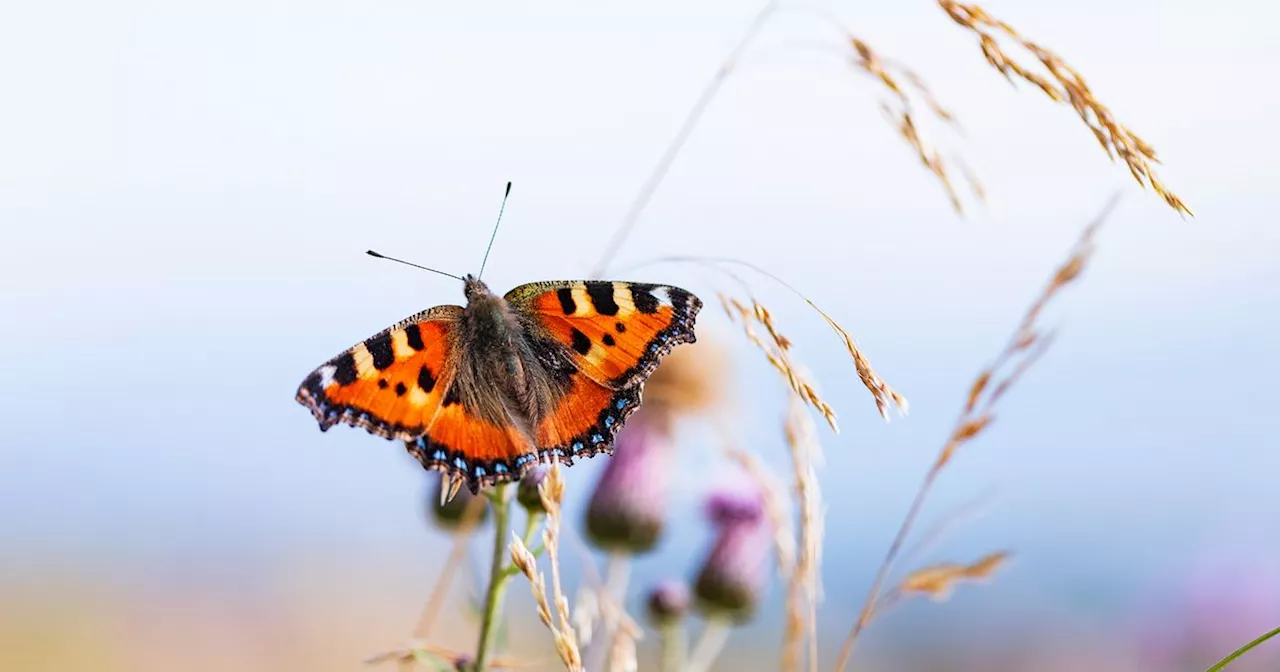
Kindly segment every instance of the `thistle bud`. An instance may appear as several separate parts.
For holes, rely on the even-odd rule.
[[[708,517],[715,528],[716,536],[696,580],[694,589],[702,612],[708,616],[726,617],[734,621],[745,622],[751,618],[767,577],[767,563],[771,542],[771,533],[765,520],[762,500],[758,492],[746,494],[717,494],[710,498],[707,509]]]
[[[654,588],[649,594],[647,602],[649,618],[654,625],[659,627],[676,623],[682,620],[688,608],[690,599],[687,586],[682,581],[667,581]]]
[[[588,539],[596,546],[607,551],[637,554],[651,550],[656,544],[662,532],[674,453],[667,416],[641,408],[632,417],[616,438],[614,456],[608,461],[586,509],[586,527]]]
[[[478,495],[473,495],[467,487],[460,488],[452,499],[446,502],[442,502],[441,489],[448,487],[448,478],[430,478],[431,485],[428,489],[426,504],[429,520],[442,529],[447,530],[456,530],[461,526],[465,518],[465,514],[472,501],[476,499]],[[479,524],[484,522],[488,515],[488,507],[486,502],[476,503],[482,509],[475,523]]]
[[[517,489],[517,502],[531,514],[543,514],[547,512],[541,497],[540,487],[546,479],[549,469],[544,465],[538,465],[526,472],[519,482]]]

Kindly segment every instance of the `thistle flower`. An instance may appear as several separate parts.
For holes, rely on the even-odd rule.
[[[586,510],[586,528],[589,539],[599,548],[610,551],[638,554],[651,550],[660,538],[664,522],[674,450],[670,434],[670,424],[665,414],[643,407],[636,411],[616,440],[614,455],[606,465]]]
[[[541,497],[539,489],[547,477],[548,469],[545,465],[538,465],[526,473],[519,482],[517,489],[517,502],[531,514],[543,514],[547,512]]]
[[[451,531],[460,528],[463,524],[466,512],[471,503],[477,496],[472,494],[468,488],[461,488],[452,499],[446,502],[442,502],[441,489],[448,480],[434,477],[425,502],[429,520],[442,529]],[[489,513],[487,504],[477,503],[481,510],[475,523],[479,524],[484,522]]]
[[[681,581],[672,580],[660,584],[650,592],[647,601],[648,613],[651,621],[654,625],[659,627],[676,623],[682,620],[688,609],[690,599],[688,587]]]
[[[614,455],[607,463],[586,510],[587,538],[601,549],[614,552],[637,554],[650,551],[661,537],[675,453],[673,439],[675,422],[680,418],[709,412],[720,404],[725,395],[727,359],[722,348],[704,338],[697,343],[678,348],[665,358],[645,384],[644,404],[629,420],[616,439]]]
[[[722,617],[739,622],[750,620],[767,576],[767,561],[772,540],[771,532],[765,518],[762,498],[759,492],[743,493],[721,493],[713,495],[708,502],[707,514],[716,530],[716,537],[696,580],[694,590],[699,602],[700,610],[709,617]]]

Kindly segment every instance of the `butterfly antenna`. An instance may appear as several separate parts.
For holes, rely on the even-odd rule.
[[[462,277],[445,272],[432,268],[413,263],[399,259],[386,256],[372,250],[367,250],[366,254],[373,257],[392,261],[435,273],[459,280],[463,280]]]
[[[499,213],[487,248],[484,256],[480,270],[477,276],[477,280],[481,278],[496,236],[501,220],[507,198],[509,195],[513,184],[508,180]]]

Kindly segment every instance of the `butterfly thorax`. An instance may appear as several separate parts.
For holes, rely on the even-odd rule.
[[[542,408],[541,397],[546,395],[545,376],[535,362],[528,362],[523,340],[524,331],[519,316],[503,297],[493,294],[481,280],[466,276],[464,290],[467,302],[462,318],[462,336],[458,374],[455,384],[462,405],[497,426],[512,422],[529,436]]]

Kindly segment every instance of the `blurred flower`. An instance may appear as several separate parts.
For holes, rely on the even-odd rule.
[[[614,455],[605,466],[586,510],[587,538],[599,548],[613,552],[637,554],[651,550],[661,536],[675,458],[673,438],[675,422],[682,417],[708,412],[720,404],[724,397],[727,359],[722,348],[704,339],[698,343],[682,346],[667,355],[645,384],[643,406],[633,414],[615,440]]]
[[[545,465],[538,465],[528,471],[519,482],[517,489],[517,501],[531,514],[543,514],[547,512],[543,503],[539,489],[547,477],[548,469]]]
[[[693,415],[709,412],[725,400],[729,368],[727,353],[719,343],[700,332],[699,341],[676,348],[664,358],[659,366],[644,384],[644,407],[670,416]]]
[[[708,616],[719,616],[742,622],[751,617],[767,577],[767,562],[773,536],[766,522],[762,497],[758,491],[741,493],[722,493],[713,495],[708,502],[708,516],[716,529],[716,538],[696,580],[694,590],[699,600],[700,609]]]
[[[465,513],[470,503],[479,496],[472,494],[468,488],[460,488],[454,498],[447,502],[441,503],[441,488],[447,483],[447,479],[439,478],[432,478],[426,502],[429,520],[439,527],[446,530],[456,530],[462,525]],[[476,524],[483,523],[488,515],[488,506],[481,502],[476,505],[482,507]]]
[[[671,580],[660,584],[651,591],[648,597],[648,611],[650,619],[656,627],[672,624],[681,621],[688,608],[690,599],[688,588],[682,581]]]
[[[1196,666],[1201,669],[1280,624],[1280,573],[1267,550],[1237,543],[1230,549],[1219,548],[1201,560],[1201,565],[1172,585],[1160,586],[1161,593],[1139,613],[1138,635],[1144,664],[1162,669]],[[1244,672],[1280,669],[1280,651],[1268,641],[1231,664],[1230,670]]]
[[[653,548],[660,536],[663,526],[671,471],[675,455],[668,424],[661,414],[643,407],[636,411],[616,440],[614,456],[607,463],[586,510],[586,527],[589,540],[602,549],[616,552],[643,553]]]

